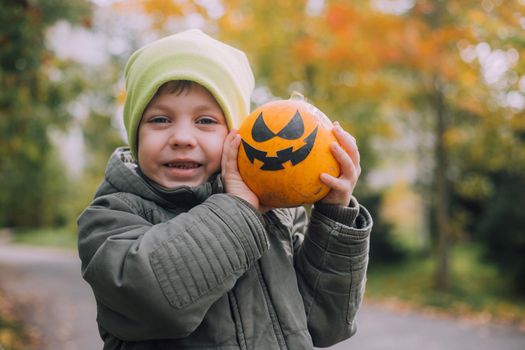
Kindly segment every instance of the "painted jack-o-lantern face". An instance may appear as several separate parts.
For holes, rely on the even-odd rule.
[[[257,142],[263,142],[268,141],[275,137],[279,137],[289,141],[301,139],[305,143],[296,149],[292,146],[279,150],[275,151],[276,156],[268,156],[269,152],[257,149],[253,147],[244,140],[242,142],[247,157],[253,164],[255,159],[262,162],[261,170],[279,170],[284,169],[283,164],[289,161],[294,166],[306,159],[310,153],[315,143],[318,127],[317,127],[307,136],[303,138],[304,134],[304,121],[299,111],[296,111],[292,118],[285,127],[276,134],[271,131],[264,121],[263,112],[260,113],[255,122],[251,131],[252,139]]]
[[[332,131],[332,125],[329,119],[315,107],[305,101],[301,98],[293,97],[288,100],[273,101],[258,108],[244,121],[239,130],[242,140],[242,146],[239,150],[238,164],[240,173],[246,183],[259,198],[262,205],[273,207],[288,207],[315,202],[325,196],[329,190],[319,179],[320,174],[324,172],[335,176],[339,175],[339,167],[332,155],[329,148],[330,144],[335,141]]]

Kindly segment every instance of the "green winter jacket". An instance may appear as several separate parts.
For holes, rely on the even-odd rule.
[[[303,208],[279,209],[260,215],[247,203],[223,192],[219,177],[196,188],[181,187],[167,192],[141,176],[127,149],[118,148],[110,159],[103,182],[90,205],[79,217],[79,252],[82,263],[82,276],[92,287],[97,303],[97,320],[105,349],[222,349],[226,350],[241,349],[309,349],[329,346],[352,336],[356,332],[355,320],[364,292],[372,220],[368,212],[353,199],[348,209],[325,205],[314,205],[309,223]]]

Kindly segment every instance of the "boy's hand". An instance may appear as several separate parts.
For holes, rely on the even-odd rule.
[[[237,160],[239,147],[241,142],[241,138],[237,131],[232,129],[225,139],[223,147],[223,151],[221,163],[221,173],[225,188],[226,193],[242,198],[258,210],[260,210],[258,197],[252,192],[242,179],[238,169]]]
[[[361,172],[360,163],[360,157],[355,138],[343,129],[338,122],[334,122],[334,127],[333,132],[339,143],[334,142],[331,146],[331,150],[340,167],[340,176],[337,178],[325,173],[321,174],[320,179],[326,185],[332,189],[330,191],[320,202],[328,204],[333,204],[341,206],[348,206],[354,189]]]

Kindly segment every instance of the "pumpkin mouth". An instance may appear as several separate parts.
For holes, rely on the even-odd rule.
[[[268,152],[262,151],[255,148],[250,145],[243,139],[242,142],[246,155],[250,162],[253,164],[255,159],[260,161],[264,164],[259,168],[262,170],[274,171],[284,169],[283,164],[289,161],[295,166],[307,158],[313,147],[317,136],[318,126],[303,140],[306,143],[298,149],[294,151],[293,146],[276,152],[277,156],[275,157],[267,157]]]

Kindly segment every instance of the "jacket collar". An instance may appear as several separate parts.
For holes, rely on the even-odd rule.
[[[185,207],[190,208],[201,203],[214,193],[223,193],[223,187],[221,178],[219,174],[215,174],[206,182],[196,187],[182,186],[172,189],[167,189],[161,186],[144,175],[142,171],[137,166],[137,172],[151,190],[169,203],[173,204],[177,207]]]
[[[156,202],[160,205],[179,208],[190,208],[201,203],[214,193],[223,193],[224,189],[220,175],[216,174],[210,178],[207,182],[195,187],[183,186],[173,189],[165,189],[151,180],[142,173],[131,155],[130,149],[125,147],[116,149],[109,161],[106,169],[105,180],[113,188],[119,192],[130,192],[152,201]],[[99,192],[105,187],[103,185],[99,190]]]

